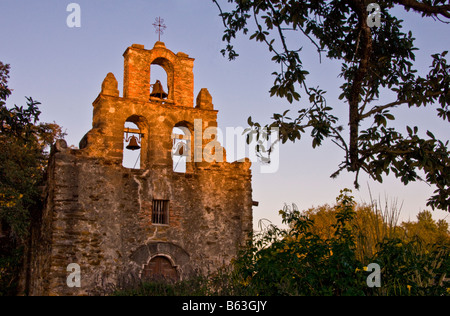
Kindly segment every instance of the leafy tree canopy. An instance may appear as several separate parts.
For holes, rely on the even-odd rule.
[[[0,62],[0,145],[1,149],[0,154],[0,222],[7,227],[8,237],[13,243],[22,242],[27,235],[32,211],[37,208],[41,200],[41,192],[40,187],[43,183],[44,174],[48,159],[48,148],[54,142],[56,138],[65,136],[60,127],[54,123],[39,123],[40,112],[38,107],[40,103],[28,97],[26,107],[16,105],[10,109],[6,105],[6,100],[12,91],[7,86],[10,66]]]
[[[366,172],[373,179],[380,182],[391,172],[405,184],[421,179],[418,170],[423,171],[429,184],[435,185],[437,189],[427,202],[430,207],[450,211],[450,161],[447,141],[437,139],[431,131],[426,131],[426,137],[422,137],[417,126],[407,126],[405,134],[390,126],[395,117],[391,111],[398,107],[434,107],[438,119],[450,122],[450,67],[446,60],[447,50],[432,55],[429,73],[421,77],[414,66],[416,49],[412,32],[404,33],[402,29],[402,20],[392,14],[393,7],[399,7],[420,14],[425,18],[433,18],[439,23],[450,23],[450,2],[446,0],[410,0],[376,1],[380,8],[381,17],[379,26],[373,26],[374,12],[367,6],[374,1],[354,0],[335,1],[263,0],[212,0],[218,6],[225,28],[223,39],[227,46],[221,52],[231,60],[238,56],[231,42],[240,33],[249,34],[250,24],[257,26],[250,34],[250,39],[263,43],[273,55],[272,61],[280,66],[279,71],[273,73],[274,83],[269,95],[287,99],[290,103],[299,101],[299,110],[296,114],[275,113],[270,124],[263,126],[249,118],[251,132],[266,138],[271,128],[278,126],[282,143],[299,140],[308,130],[312,138],[312,147],[320,146],[325,139],[331,139],[344,153],[344,159],[332,177],[338,176],[341,171],[345,170],[356,173],[355,186],[358,187],[358,176],[361,171]],[[311,87],[307,80],[309,72],[302,61],[302,46],[309,43],[316,48],[318,54],[341,63],[340,77],[344,79],[339,99],[348,104],[348,120],[349,132],[345,134],[339,118],[333,114],[333,106],[340,100],[328,100],[326,94],[320,87]],[[387,103],[380,103],[380,94],[393,95],[393,99]]]

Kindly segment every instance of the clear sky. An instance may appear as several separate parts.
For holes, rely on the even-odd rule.
[[[194,58],[195,97],[202,88],[209,88],[215,107],[219,112],[219,128],[246,126],[249,115],[263,123],[269,122],[273,113],[281,113],[292,106],[277,98],[270,98],[268,92],[273,84],[271,73],[278,69],[270,60],[272,56],[264,46],[241,35],[234,43],[240,57],[232,62],[221,56],[223,27],[216,6],[209,0],[76,0],[81,9],[81,28],[69,28],[65,22],[69,14],[66,9],[71,0],[0,0],[0,61],[11,64],[10,88],[15,89],[7,104],[25,104],[25,95],[41,102],[41,121],[57,123],[67,129],[67,144],[77,146],[82,137],[91,128],[92,104],[100,91],[102,82],[108,72],[113,72],[119,82],[119,88],[122,96],[123,66],[123,54],[127,47],[135,43],[151,49],[158,38],[153,25],[156,17],[161,16],[165,21],[167,28],[161,39],[172,52],[184,52]],[[254,209],[255,227],[261,218],[267,218],[276,224],[280,223],[278,212],[285,204],[295,203],[301,210],[326,203],[333,204],[341,188],[353,188],[354,175],[342,173],[337,180],[329,178],[343,158],[343,152],[333,144],[328,142],[318,149],[312,149],[310,137],[306,136],[300,143],[283,145],[280,150],[280,167],[276,173],[260,174],[258,166],[253,166],[253,199],[261,204]],[[394,177],[387,177],[383,184],[375,183],[362,174],[360,178],[361,189],[353,193],[359,202],[370,202],[368,186],[375,198],[398,200],[398,205],[403,204],[401,220],[415,219],[418,212],[426,208],[426,201],[435,189],[424,183],[415,183],[405,186]],[[450,48],[450,26],[398,10],[398,14],[405,19],[405,30],[411,29],[416,38],[418,69],[424,72],[431,63],[430,55]],[[311,74],[308,79],[311,86],[319,85],[328,92],[329,101],[338,99],[340,82],[338,76],[340,65],[323,59],[323,63],[305,41],[304,64]],[[424,110],[396,110],[396,127],[405,130],[406,124],[419,127],[423,133],[428,129],[442,139],[449,139],[449,125],[436,119],[435,110],[430,107]],[[346,104],[332,103],[336,114],[342,119],[341,124],[346,127]],[[450,218],[446,212],[434,211],[434,219]]]

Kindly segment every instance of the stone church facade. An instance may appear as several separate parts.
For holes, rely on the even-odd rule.
[[[81,141],[79,149],[70,149],[62,139],[53,146],[49,166],[44,207],[32,230],[32,235],[23,282],[26,292],[31,295],[92,295],[105,294],[122,286],[159,276],[169,280],[182,280],[197,274],[207,274],[230,262],[252,229],[252,197],[250,161],[226,162],[225,150],[213,137],[218,111],[214,109],[212,98],[207,89],[202,89],[194,102],[194,59],[183,53],[173,53],[161,42],[157,42],[152,49],[145,49],[143,45],[133,45],[124,52],[124,70],[123,97],[119,93],[117,81],[112,73],[106,76],[99,95],[93,103],[93,127]],[[140,151],[140,169],[132,169],[123,167],[124,139],[130,140],[134,135]],[[166,96],[150,96],[155,79],[150,72],[152,65],[160,65],[167,74]],[[177,154],[186,160],[184,172],[174,170],[174,144],[181,141],[183,150]],[[73,263],[79,266],[79,286],[70,287],[67,282],[72,271],[67,267]],[[187,132],[182,135],[172,133],[175,126]],[[135,124],[135,129],[125,128],[127,122]]]

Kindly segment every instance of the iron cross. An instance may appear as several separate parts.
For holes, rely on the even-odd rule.
[[[158,16],[155,20],[155,24],[154,22],[153,25],[156,29],[156,34],[157,32],[159,36],[158,41],[160,41],[161,34],[164,34],[164,30],[167,28],[165,24],[164,23],[164,19],[162,19],[159,17]]]

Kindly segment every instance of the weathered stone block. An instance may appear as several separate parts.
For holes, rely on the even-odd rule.
[[[212,101],[212,97],[208,90],[206,88],[202,88],[200,92],[197,97],[196,106],[198,108],[206,110],[212,110],[214,109]]]
[[[119,97],[118,83],[115,77],[112,73],[108,73],[102,84],[102,87],[101,94],[106,95],[117,97]]]

